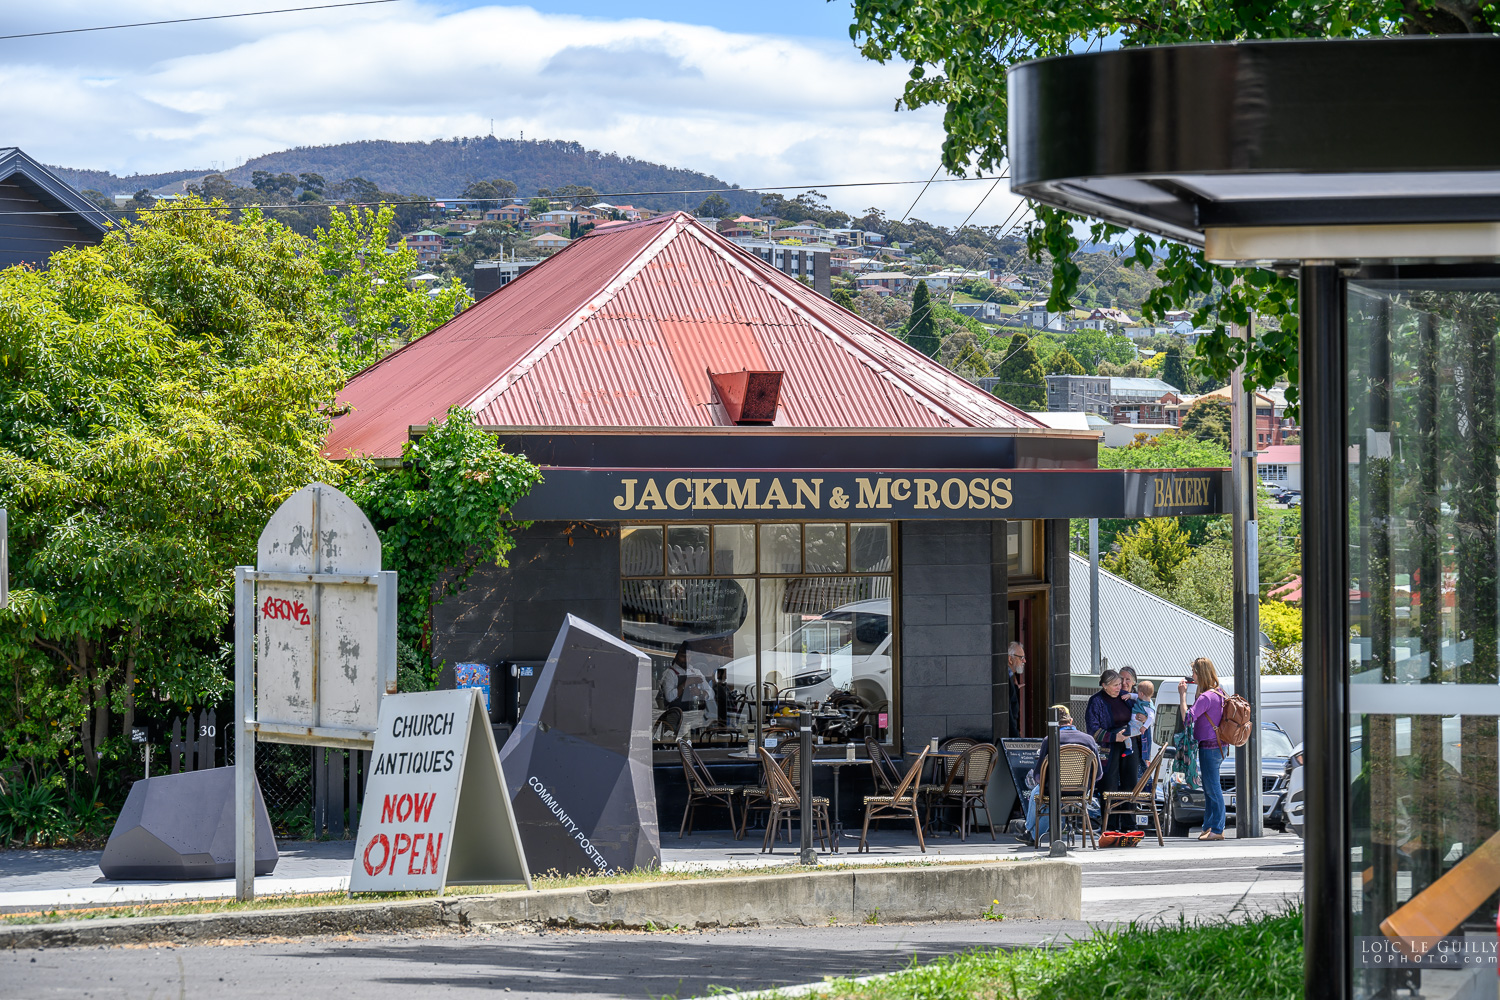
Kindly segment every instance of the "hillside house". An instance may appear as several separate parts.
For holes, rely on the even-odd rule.
[[[0,148],[0,268],[21,264],[43,268],[52,253],[66,246],[98,244],[113,224],[109,217],[45,167],[17,148]]]

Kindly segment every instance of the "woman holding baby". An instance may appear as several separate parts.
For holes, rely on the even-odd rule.
[[[1124,691],[1120,672],[1107,668],[1100,676],[1100,690],[1090,698],[1085,710],[1085,729],[1094,739],[1100,748],[1102,771],[1098,788],[1100,792],[1129,790],[1134,788],[1139,778],[1140,758],[1136,740],[1130,736],[1132,710],[1135,695]],[[1111,817],[1110,828],[1121,831],[1135,830],[1134,815],[1116,814]]]

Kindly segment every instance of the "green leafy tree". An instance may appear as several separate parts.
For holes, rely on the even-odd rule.
[[[475,569],[486,560],[502,566],[513,545],[513,533],[530,525],[507,520],[509,509],[541,479],[539,470],[522,456],[506,453],[493,435],[476,428],[473,414],[454,406],[443,421],[403,446],[401,467],[389,470],[366,469],[346,490],[361,507],[381,536],[383,568],[398,572],[399,636],[406,662],[416,669],[401,679],[404,690],[425,690],[435,682],[437,665],[432,663],[431,608],[445,598],[461,592]]]
[[[727,199],[717,194],[711,194],[703,200],[694,212],[694,215],[702,217],[723,218],[732,214],[733,210]]]
[[[853,312],[856,307],[856,297],[854,292],[850,289],[846,287],[837,287],[832,290],[832,297],[833,301],[842,307]]]
[[[925,281],[919,281],[913,294],[910,313],[903,332],[903,337],[910,346],[930,357],[935,357],[941,347],[936,327],[929,290]]]
[[[1226,449],[1231,445],[1231,419],[1229,406],[1217,399],[1210,398],[1199,400],[1192,405],[1182,420],[1181,428],[1184,433]]]
[[[1219,518],[1210,527],[1207,541],[1195,549],[1177,568],[1175,582],[1159,594],[1174,603],[1228,629],[1233,627],[1232,575],[1233,557],[1229,526],[1226,519]]]
[[[545,197],[535,197],[530,200],[527,205],[528,215],[535,216],[551,211],[551,200]]]
[[[1275,599],[1265,599],[1259,606],[1260,629],[1270,641],[1270,650],[1263,655],[1262,674],[1301,674],[1303,629],[1301,608]]]
[[[1082,376],[1087,374],[1084,368],[1073,355],[1065,349],[1060,349],[1052,357],[1046,367],[1046,374],[1051,375],[1071,375]]]
[[[1024,410],[1040,410],[1046,407],[1046,391],[1045,374],[1026,334],[1017,332],[1012,337],[1003,359],[994,369],[994,374],[999,380],[993,391],[994,395]]]
[[[389,253],[386,247],[394,227],[394,212],[383,204],[377,210],[353,206],[346,211],[331,210],[327,226],[317,230],[313,256],[323,275],[318,285],[321,304],[338,318],[334,328],[338,355],[346,376],[376,361],[394,347],[422,335],[447,321],[473,301],[466,288],[454,281],[443,285],[431,296],[426,290],[407,287],[408,279],[419,270],[416,252],[401,242]]]
[[[515,197],[518,189],[514,182],[503,179],[487,180],[470,183],[462,192],[462,197],[466,199],[478,199],[476,206],[481,212],[495,207],[501,201]]]
[[[956,0],[936,16],[908,0],[855,0],[850,36],[868,59],[912,64],[898,105],[913,109],[939,104],[944,110],[943,163],[952,172],[998,170],[1005,160],[1008,123],[1007,69],[1023,60],[1064,55],[1107,39],[1124,46],[1263,39],[1492,32],[1500,21],[1490,0],[1379,2],[1337,0],[1324,4],[1162,4],[1147,0],[1114,0],[1061,6],[1048,0]],[[1236,365],[1245,364],[1250,379],[1261,388],[1289,380],[1288,399],[1294,403],[1297,382],[1296,281],[1264,270],[1229,269],[1208,265],[1199,250],[1140,234],[1131,235],[1125,258],[1139,268],[1153,270],[1163,283],[1144,302],[1145,314],[1155,318],[1171,308],[1194,308],[1196,326],[1209,325],[1209,333],[1198,341],[1197,353],[1216,377],[1225,380]],[[1079,289],[1077,217],[1038,204],[1027,237],[1028,251],[1051,260],[1050,310],[1062,312]],[[1260,317],[1252,344],[1229,337],[1225,324],[1245,322],[1253,313]],[[1094,223],[1088,236],[1095,241],[1127,235],[1115,227]]]
[[[1100,365],[1105,362],[1123,366],[1136,360],[1136,350],[1128,338],[1096,330],[1084,330],[1062,336],[1063,345],[1084,368],[1087,374],[1098,374]]]
[[[1186,389],[1188,385],[1188,376],[1182,360],[1180,348],[1176,345],[1169,345],[1163,353],[1159,378],[1180,391]]]
[[[42,271],[0,270],[0,503],[10,511],[11,605],[0,613],[0,770],[26,762],[36,775],[58,766],[94,775],[129,752],[128,734],[141,701],[178,710],[216,700],[228,687],[223,668],[234,565],[252,561],[259,530],[281,499],[312,480],[337,481],[340,473],[319,455],[328,424],[323,412],[340,384],[340,367],[320,297],[318,266],[302,237],[252,211],[239,224],[214,211],[155,211],[107,236],[99,246],[61,250]]]
[[[1178,569],[1193,552],[1187,533],[1181,528],[1176,518],[1151,518],[1139,521],[1135,527],[1121,534],[1114,550],[1100,560],[1104,568],[1144,588],[1159,592],[1173,588],[1178,583]]]

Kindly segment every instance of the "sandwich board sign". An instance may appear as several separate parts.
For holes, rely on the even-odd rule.
[[[447,884],[521,884],[531,888],[530,875],[481,693],[475,688],[391,695],[382,699],[348,892],[403,891],[442,891]]]

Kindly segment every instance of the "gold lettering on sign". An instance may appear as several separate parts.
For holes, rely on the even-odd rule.
[[[1012,502],[1011,485],[1011,478],[994,478],[991,484],[991,491],[993,499],[992,508],[997,509],[1006,509],[1010,507]]]
[[[973,509],[986,509],[990,504],[990,497],[988,483],[984,478],[974,478],[968,483],[969,507]]]
[[[859,489],[859,501],[856,506],[860,509],[890,509],[890,481],[884,477],[877,478],[873,486],[868,478],[856,477]]]
[[[772,509],[773,501],[776,505],[776,509],[802,509],[800,504],[794,505],[790,503],[779,478],[773,478],[767,491],[762,505],[762,509]]]
[[[636,506],[635,510],[663,510],[667,509],[655,479],[648,479],[641,495],[640,500]],[[652,506],[647,507],[648,503]]]
[[[630,510],[635,504],[635,489],[636,479],[625,479],[621,481],[625,491],[622,494],[614,498],[613,503],[614,507],[619,510]]]
[[[911,481],[904,478],[898,478],[891,481],[891,496],[894,500],[903,501],[910,499],[911,495]]]
[[[685,510],[693,505],[692,492],[692,480],[685,478],[677,478],[670,481],[667,486],[666,495],[667,504],[674,510]],[[676,498],[679,486],[686,490],[686,498],[679,502]]]
[[[943,505],[950,509],[958,509],[966,506],[968,501],[968,491],[966,483],[962,479],[951,478],[944,481],[942,486],[941,495]]]
[[[915,509],[939,509],[939,503],[937,498],[938,482],[933,479],[920,478],[915,480],[917,492],[917,499],[914,505]]]
[[[714,495],[713,488],[725,480],[715,478],[710,479],[694,479],[694,504],[696,508],[710,510],[724,509],[725,505],[721,504]]]
[[[795,508],[804,509],[804,498],[809,501],[812,508],[816,510],[821,508],[821,485],[824,480],[820,478],[808,480],[794,477],[793,482],[795,487],[797,503]],[[812,485],[808,485],[809,481]]]
[[[1191,507],[1201,507],[1210,505],[1211,477],[1161,477],[1154,480],[1155,490],[1155,506],[1168,508]]]
[[[740,481],[729,479],[725,480],[727,494],[725,506],[730,509],[760,509],[761,505],[757,501],[759,478]]]

